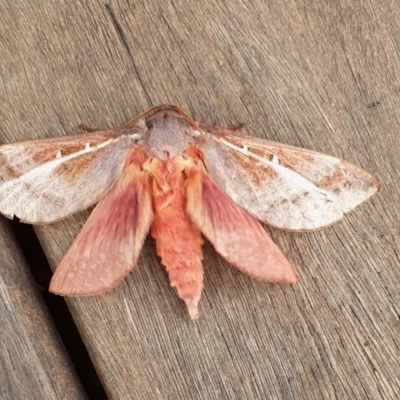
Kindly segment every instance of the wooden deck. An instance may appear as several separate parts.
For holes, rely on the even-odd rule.
[[[19,0],[0,3],[0,143],[76,133],[79,123],[101,128],[119,126],[155,104],[177,103],[197,121],[226,126],[245,123],[244,132],[338,156],[357,163],[373,173],[382,184],[382,191],[334,226],[318,232],[298,234],[265,228],[295,267],[301,281],[296,287],[258,282],[230,267],[208,243],[204,247],[205,287],[200,304],[200,320],[190,321],[183,303],[177,298],[157,257],[152,240],[147,240],[137,267],[117,288],[101,296],[66,300],[109,399],[398,399],[400,395],[400,190],[400,2],[350,0],[323,2],[295,1],[230,1],[188,2],[183,0],[115,1],[98,2]],[[0,326],[0,399],[79,399],[87,397],[9,228],[7,219],[0,219]],[[89,215],[87,210],[58,223],[35,228],[52,268],[56,266]]]

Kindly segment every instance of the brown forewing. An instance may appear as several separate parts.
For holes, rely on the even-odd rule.
[[[86,208],[98,201],[110,188],[120,173],[125,156],[128,149],[136,146],[129,136],[129,130],[109,130],[57,138],[24,142],[7,145],[0,147],[0,212],[10,218],[15,215],[23,221],[37,224],[53,222]]]
[[[204,161],[209,172],[213,178],[234,201],[260,220],[283,229],[294,230],[306,230],[317,229],[331,224],[379,190],[379,184],[373,176],[361,168],[349,162],[320,153],[240,134],[236,132],[221,128],[202,127],[207,134],[210,142],[203,145]]]

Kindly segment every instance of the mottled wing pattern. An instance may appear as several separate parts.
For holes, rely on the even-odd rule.
[[[228,261],[242,271],[253,277],[267,281],[293,283],[297,283],[298,279],[291,265],[285,258],[276,245],[257,221],[241,208],[236,205],[213,181],[208,174],[199,170],[192,170],[188,172],[187,187],[187,212],[191,218],[200,230],[214,246],[217,251]]]
[[[124,165],[122,173],[110,191],[97,204],[83,228],[56,269],[50,285],[50,291],[58,294],[76,296],[97,294],[112,288],[134,267],[153,218],[153,210],[148,177],[141,169],[142,160],[141,149],[137,151],[139,157],[135,157],[135,149],[129,153],[137,160]]]
[[[0,146],[0,212],[9,218],[16,216],[24,222],[39,224],[52,222],[66,217],[95,203],[109,190],[121,171],[121,167],[127,150],[135,145],[133,140],[134,134],[128,129],[117,129],[64,137],[22,142]]]
[[[230,130],[221,128],[202,127],[209,141],[202,146],[206,168],[215,181],[234,202],[242,207],[259,220],[279,228],[291,230],[312,230],[327,226],[340,219],[348,212],[367,199],[379,190],[379,184],[373,176],[361,168],[349,162],[320,153],[240,134]]]

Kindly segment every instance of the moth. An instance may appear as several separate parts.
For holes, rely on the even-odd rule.
[[[176,105],[155,106],[121,128],[91,132],[58,138],[28,141],[0,146],[0,212],[9,218],[17,217],[23,222],[34,224],[52,223],[97,203],[86,223],[56,269],[49,290],[54,293],[69,296],[95,295],[110,289],[123,279],[135,266],[146,236],[150,232],[156,243],[157,253],[168,272],[171,285],[176,288],[178,296],[185,301],[191,318],[198,318],[198,304],[203,286],[202,245],[204,235],[227,261],[252,277],[271,282],[297,283],[298,279],[293,268],[256,219],[284,230],[303,231],[319,229],[335,222],[379,190],[379,183],[370,173],[349,162],[320,153],[241,134],[234,129],[206,125],[195,122]]]

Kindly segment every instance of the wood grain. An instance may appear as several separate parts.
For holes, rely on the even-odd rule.
[[[165,103],[177,103],[195,119],[206,123],[231,126],[245,122],[244,132],[334,155],[357,163],[372,172],[382,184],[382,191],[334,226],[315,233],[294,234],[265,227],[286,256],[295,266],[301,282],[297,287],[256,282],[232,268],[220,258],[209,244],[204,246],[205,288],[200,304],[200,320],[190,322],[183,303],[177,299],[156,256],[152,240],[148,239],[136,269],[114,290],[101,296],[68,300],[68,304],[110,399],[184,399],[235,398],[268,399],[397,399],[400,389],[399,343],[400,325],[400,294],[399,247],[400,229],[399,158],[400,62],[398,42],[400,35],[400,3],[356,0],[310,2],[305,0],[266,2],[223,1],[197,2],[154,0],[138,2],[124,0],[101,2],[19,0],[0,4],[0,101],[0,134],[3,142],[76,133],[79,123],[101,128],[120,126],[150,106]],[[89,215],[84,211],[64,221],[36,229],[52,267],[56,266]]]
[[[0,217],[0,253],[1,257],[0,294],[0,323],[1,329],[0,352],[0,399],[85,399],[86,395],[82,388],[73,366],[67,355],[56,330],[36,287],[30,272],[13,237],[9,224],[4,217]]]

